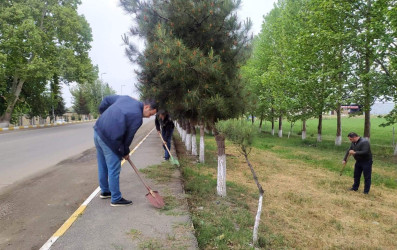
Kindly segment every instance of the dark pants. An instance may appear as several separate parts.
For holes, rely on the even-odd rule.
[[[360,184],[361,175],[363,172],[364,178],[364,192],[368,192],[370,191],[371,181],[372,165],[373,161],[371,160],[367,161],[363,161],[359,162],[358,161],[355,163],[354,174],[354,183],[352,187],[355,191],[356,190],[358,189]]]
[[[162,135],[163,139],[166,143],[167,146],[170,151],[171,149],[171,140],[173,132],[173,128],[171,131],[168,131],[162,130]],[[165,149],[165,155],[164,157],[167,161],[170,157],[170,156],[167,150],[163,144],[164,151]]]

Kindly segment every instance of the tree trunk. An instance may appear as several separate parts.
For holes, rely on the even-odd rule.
[[[369,141],[370,137],[370,124],[371,126],[370,121],[370,107],[365,109],[365,119],[364,134],[364,138],[368,139]]]
[[[217,194],[220,196],[225,197],[226,195],[226,164],[225,143],[225,138],[224,136],[217,133],[217,130],[216,133],[215,139],[217,143],[218,153],[218,160],[217,181]]]
[[[341,105],[339,104],[338,103],[336,112],[337,116],[337,130],[336,134],[335,145],[340,146],[341,146],[342,142],[341,125]]]
[[[274,132],[275,128],[274,124],[275,126],[274,121],[274,110],[272,107],[271,112],[272,121],[271,119],[272,126],[272,130],[271,133],[273,137],[274,135],[275,130]]]
[[[191,130],[191,126],[189,121],[187,121],[186,126],[186,134],[187,132],[186,137],[186,148],[187,152],[191,153],[192,147],[192,139]]]
[[[20,80],[18,76],[14,76],[14,78],[13,83],[11,88],[11,92],[14,96],[8,100],[7,105],[7,107],[5,113],[1,116],[0,117],[0,128],[3,127],[9,127],[12,116],[13,111],[20,95],[24,82],[24,80]]]
[[[370,63],[371,51],[371,41],[369,41],[369,36],[367,33],[365,44],[365,73],[364,71],[365,76],[363,78],[363,88],[365,96],[364,99],[365,125],[364,123],[364,138],[368,139],[369,141],[370,137],[370,119],[371,99],[372,95],[371,91],[370,80],[368,76],[370,72],[371,62]],[[367,29],[370,29],[371,21],[371,7],[372,2],[371,0],[367,0],[367,7],[368,9],[366,19],[366,23],[368,24]]]
[[[192,148],[191,146],[192,151],[192,155],[195,156],[197,156],[198,155],[197,150],[196,132],[196,129],[194,123],[192,123],[191,126],[191,142]]]
[[[394,152],[394,156],[397,156],[397,143],[395,146]]]
[[[278,137],[280,137],[281,139],[282,135],[282,117],[280,114],[279,118],[279,122]]]
[[[290,130],[288,134],[288,138],[289,140],[291,133],[292,135],[293,126],[293,122],[291,122],[290,125]]]
[[[252,124],[254,124],[255,119],[253,114],[251,114]]]
[[[185,139],[186,141],[186,122],[184,121],[182,121],[182,141],[185,145],[186,144]]]
[[[200,163],[204,163],[205,161],[205,146],[204,137],[205,133],[204,129],[204,125],[202,122],[200,125],[200,142],[199,159]]]
[[[322,114],[320,114],[318,120],[319,118],[318,125],[318,131],[317,142],[321,142],[322,140]]]
[[[258,241],[258,231],[260,220],[262,209],[263,197],[264,191],[261,185],[258,180],[257,176],[248,158],[248,155],[246,151],[244,150],[243,149],[244,155],[244,156],[249,167],[253,176],[253,178],[258,188],[259,193],[258,208],[257,213],[255,218],[255,222],[253,232],[253,244],[256,245],[257,245]]]
[[[303,120],[302,123],[302,140],[305,140],[306,138],[306,120]]]

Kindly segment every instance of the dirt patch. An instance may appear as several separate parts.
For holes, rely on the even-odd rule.
[[[397,249],[397,243],[395,239],[397,234],[397,193],[392,189],[387,188],[382,185],[373,185],[369,195],[363,195],[363,182],[358,193],[347,190],[352,186],[353,178],[348,176],[339,176],[339,173],[302,161],[301,157],[312,157],[312,153],[297,149],[300,157],[283,157],[283,147],[274,146],[270,150],[253,148],[249,158],[265,191],[260,231],[260,237],[266,241],[263,245],[275,249],[282,248],[315,249],[333,248],[352,249]],[[247,220],[250,227],[257,208],[258,190],[245,160],[233,145],[226,143],[226,153],[233,157],[227,157],[227,198],[210,201],[226,206],[225,209],[231,209],[227,206],[248,207],[251,214]],[[216,155],[216,148],[213,137],[206,137],[206,159],[211,159],[210,164],[191,166],[193,170],[203,175],[208,175],[215,181],[217,176],[216,161],[211,161]],[[209,213],[199,218],[211,218],[211,211],[201,204],[190,203],[192,214]],[[217,241],[233,239],[224,239],[225,235],[212,235],[208,230],[207,242],[203,242],[204,246],[215,246]],[[176,147],[179,154],[185,155],[185,146],[180,142]],[[236,197],[236,185],[241,185],[247,188]],[[203,194],[215,192],[215,187],[210,187],[210,190],[202,190]],[[203,231],[198,233],[206,233],[204,226],[212,222],[203,220]],[[237,224],[230,223],[230,227],[241,229]],[[232,203],[228,205],[223,201],[233,199]],[[384,175],[392,173],[387,171],[381,171]],[[323,160],[319,156],[314,160]],[[210,204],[203,202],[204,206]]]
[[[397,247],[395,239],[395,226],[397,222],[397,209],[396,205],[397,195],[393,190],[377,186],[372,189],[368,197],[360,192],[352,192],[348,190],[352,183],[352,178],[344,176],[340,177],[337,173],[295,162],[291,160],[281,159],[274,153],[253,149],[250,158],[265,190],[264,206],[262,224],[272,232],[276,232],[282,234],[288,245],[299,248],[380,248],[391,249]],[[235,160],[228,160],[228,181],[243,183],[254,193],[256,188],[248,169],[241,157]],[[257,204],[251,202],[250,206],[253,213]],[[226,151],[235,152],[236,148],[229,146]]]

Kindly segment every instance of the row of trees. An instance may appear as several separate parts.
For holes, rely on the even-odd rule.
[[[77,14],[77,6],[81,4],[79,0],[45,0],[6,0],[0,2],[0,126],[6,127],[10,124],[11,120],[21,114],[26,114],[31,117],[36,116],[46,117],[64,113],[64,104],[60,92],[61,84],[94,82],[98,77],[89,57],[88,53],[92,39],[91,30],[84,17]]]
[[[86,115],[91,114],[96,118],[99,114],[98,108],[104,96],[116,94],[116,91],[107,84],[98,79],[94,81],[83,84],[78,85],[75,87],[70,89],[73,99],[73,110],[78,114],[84,114]]]
[[[249,55],[251,38],[248,33],[251,25],[249,20],[243,23],[239,22],[236,13],[241,1],[221,0],[204,0],[200,1],[188,0],[162,1],[121,0],[121,4],[127,12],[134,16],[136,21],[129,35],[124,36],[127,55],[132,62],[139,64],[141,70],[137,71],[139,82],[137,86],[143,99],[148,97],[155,98],[163,109],[167,109],[182,126],[187,150],[194,155],[198,154],[196,145],[195,126],[200,124],[200,161],[204,161],[204,128],[214,129],[218,150],[218,178],[217,193],[222,196],[226,196],[226,168],[225,139],[223,135],[218,133],[214,125],[219,120],[242,116],[244,110],[244,87],[241,80],[240,68],[245,62]],[[141,53],[130,37],[137,38],[144,38],[146,43],[145,50]]]
[[[290,121],[303,120],[302,139],[306,137],[305,120],[314,117],[318,118],[318,141],[321,141],[322,125],[322,115],[328,111],[335,110],[337,115],[336,145],[341,145],[341,105],[356,103],[362,106],[365,116],[364,137],[370,138],[370,109],[375,100],[397,100],[397,2],[390,0],[279,0],[270,13],[265,16],[261,32],[254,40],[253,55],[243,68],[243,78],[246,83],[247,90],[251,95],[250,113],[260,118],[271,121],[274,135],[274,120],[279,118],[279,136],[282,136],[282,121],[284,117]],[[387,116],[389,124],[396,122],[396,111]]]

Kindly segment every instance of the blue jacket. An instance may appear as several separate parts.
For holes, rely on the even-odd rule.
[[[133,139],[135,134],[142,124],[143,114],[143,103],[140,102],[128,96],[111,95],[104,98],[99,107],[99,112],[101,115],[98,119],[94,127],[95,130],[99,136],[111,150],[121,158],[130,153],[129,147]]]

